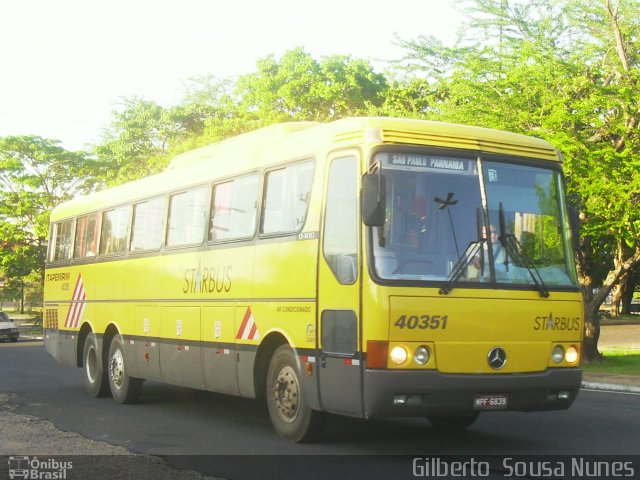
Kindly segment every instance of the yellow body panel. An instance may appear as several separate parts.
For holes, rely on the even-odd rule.
[[[345,393],[331,386],[332,376],[322,372],[325,353],[322,321],[324,312],[338,312],[335,318],[355,319],[354,351],[333,355],[331,368],[349,370],[336,385],[352,388],[360,394],[365,388],[359,368],[366,366],[367,341],[387,342],[389,347],[407,346],[410,362],[400,366],[388,362],[387,369],[437,371],[447,374],[504,374],[530,372],[577,365],[552,364],[550,358],[554,345],[581,347],[583,316],[580,294],[576,291],[555,291],[545,300],[534,290],[487,288],[458,288],[448,295],[438,294],[438,288],[380,284],[375,282],[367,258],[368,227],[359,226],[355,282],[341,284],[323,254],[324,206],[330,161],[341,156],[357,158],[359,175],[368,170],[372,152],[383,146],[428,146],[517,156],[559,163],[559,153],[547,142],[526,136],[473,127],[404,119],[354,118],[326,124],[300,123],[270,127],[175,157],[167,172],[70,201],[57,207],[52,214],[53,223],[201,185],[212,187],[215,183],[254,171],[263,179],[266,171],[303,160],[313,160],[314,170],[310,197],[302,199],[307,205],[306,221],[297,231],[279,235],[259,235],[228,242],[203,242],[183,248],[164,247],[152,252],[135,252],[50,263],[45,276],[45,330],[69,335],[76,341],[79,332],[90,330],[105,337],[112,327],[127,339],[126,348],[134,354],[134,365],[151,378],[251,397],[255,372],[265,374],[260,351],[273,347],[266,339],[282,338],[292,346],[305,365],[309,388],[326,389],[313,402],[314,408],[324,408],[329,401],[339,405],[328,410],[361,415],[364,402],[354,396],[352,406],[339,406]],[[487,365],[487,353],[494,347],[504,348],[510,361],[498,372]],[[425,344],[433,356],[423,365],[411,364],[413,352]],[[78,358],[75,351],[64,358]],[[189,372],[189,381],[179,372]]]

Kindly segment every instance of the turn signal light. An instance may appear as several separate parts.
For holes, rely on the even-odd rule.
[[[367,341],[367,368],[374,369],[387,369],[388,351],[389,347],[388,342],[384,341]]]

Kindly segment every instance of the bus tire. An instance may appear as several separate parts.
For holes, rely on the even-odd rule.
[[[479,415],[478,411],[466,415],[450,416],[428,416],[428,420],[437,431],[455,431],[462,430],[468,427],[476,421]]]
[[[98,351],[97,341],[94,333],[90,332],[86,337],[83,349],[84,384],[88,394],[94,397],[105,397],[109,395],[110,391],[107,377],[102,360],[101,356]]]
[[[128,367],[125,360],[123,341],[121,335],[115,335],[110,344],[107,362],[107,373],[108,381],[112,396],[115,402],[122,404],[134,403],[138,400],[142,387],[142,379],[130,377],[128,374]]]
[[[305,405],[300,383],[298,370],[294,355],[290,347],[285,344],[277,348],[271,358],[267,372],[266,385],[266,397],[269,414],[274,428],[280,437],[288,441],[298,443],[307,442],[311,440],[319,433],[321,412],[313,410]]]

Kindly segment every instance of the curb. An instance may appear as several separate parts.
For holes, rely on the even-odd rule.
[[[581,388],[586,389],[604,391],[640,394],[640,387],[627,385],[613,384],[602,383],[596,382],[582,382]]]

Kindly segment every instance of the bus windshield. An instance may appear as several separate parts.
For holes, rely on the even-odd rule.
[[[432,154],[384,152],[376,155],[375,160],[380,164],[386,187],[386,218],[384,227],[375,229],[372,236],[375,274],[378,278],[391,281],[435,281],[478,282],[523,285],[573,286],[577,283],[570,247],[570,232],[563,197],[563,185],[560,171],[519,163],[509,163],[488,157],[481,159]]]

